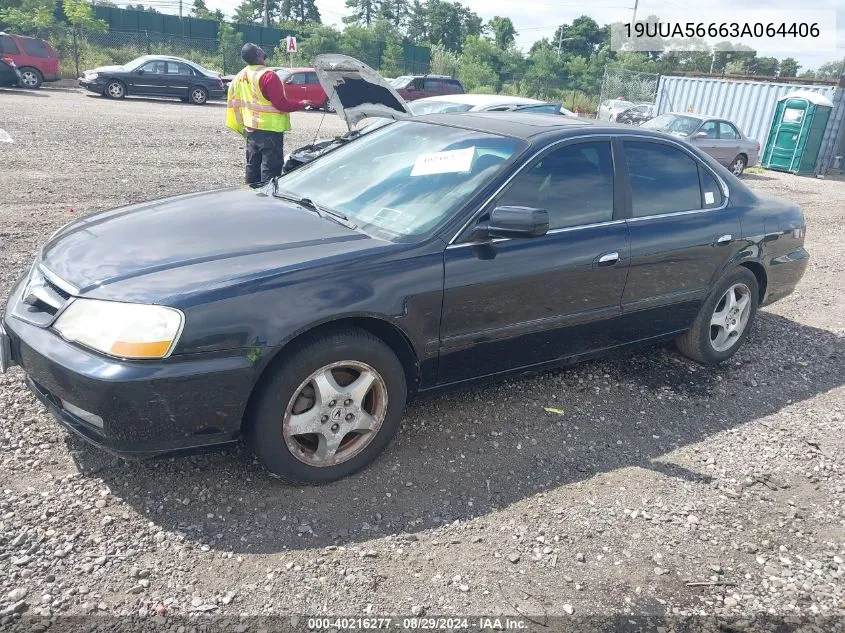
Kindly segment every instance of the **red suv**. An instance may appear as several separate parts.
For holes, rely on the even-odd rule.
[[[465,91],[460,81],[449,76],[433,75],[417,75],[415,76],[401,76],[390,81],[391,84],[400,96],[407,101],[428,97],[455,94],[463,94]]]
[[[15,35],[0,32],[0,58],[11,58],[20,70],[21,75],[20,86],[33,89],[40,88],[43,82],[57,81],[61,78],[59,70],[59,59],[57,53],[49,43],[39,38]]]
[[[322,87],[313,68],[283,68],[275,70],[285,85],[285,93],[287,98],[294,100],[306,100],[312,102],[315,108],[327,109],[330,105],[326,93]]]

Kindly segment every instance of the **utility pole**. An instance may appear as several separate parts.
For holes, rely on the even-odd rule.
[[[179,0],[179,16],[180,20],[182,19],[183,15],[183,0]]]
[[[268,0],[264,0],[263,12],[264,14],[264,19],[263,23],[265,27],[269,27],[269,13]]]
[[[632,21],[632,29],[636,22],[636,16],[638,5],[638,0],[634,0],[633,14]]]
[[[559,40],[557,52],[558,57],[560,57],[561,53],[562,43],[563,37],[563,26],[562,24],[559,28]]]

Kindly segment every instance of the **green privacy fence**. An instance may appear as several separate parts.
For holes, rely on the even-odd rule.
[[[190,42],[195,42],[197,49],[208,50],[208,41],[218,41],[220,23],[217,21],[142,11],[94,5],[95,17],[105,21],[109,25],[110,38],[117,40],[131,40],[133,36],[139,41],[149,41],[156,45],[169,40],[175,48],[182,50],[191,47]],[[242,35],[242,41],[257,43],[270,53],[287,35],[295,35],[300,43],[307,38],[307,33],[276,29],[254,24],[233,24],[234,30]],[[403,46],[404,73],[425,73],[430,69],[431,53],[430,48],[407,44]],[[386,42],[374,42],[364,51],[357,51],[355,56],[374,68],[381,66],[386,46]],[[220,66],[232,57],[229,51],[220,51]],[[219,68],[229,73],[232,68]],[[306,65],[311,60],[302,60]]]

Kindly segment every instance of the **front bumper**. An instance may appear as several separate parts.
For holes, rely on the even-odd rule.
[[[80,77],[78,81],[80,87],[85,89],[99,94],[103,94],[105,87],[105,83],[98,80],[87,80]]]
[[[27,323],[9,315],[8,311],[0,321],[8,335],[12,363],[20,365],[26,374],[28,386],[61,424],[94,444],[119,455],[140,457],[237,441],[247,403],[258,374],[255,364],[246,357],[246,350],[168,358],[161,361],[132,362],[109,358],[66,341],[52,330]],[[10,303],[19,299],[20,283],[9,299]]]

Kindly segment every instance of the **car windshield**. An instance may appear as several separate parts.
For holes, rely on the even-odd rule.
[[[608,107],[616,109],[626,109],[634,106],[634,104],[630,102],[622,100],[613,100],[608,103]]]
[[[471,110],[472,106],[468,104],[443,101],[429,101],[419,100],[408,103],[408,107],[414,115],[420,115],[450,112],[462,112]]]
[[[407,76],[400,76],[400,77],[393,79],[389,82],[394,88],[403,88],[409,84],[412,81],[413,77]]]
[[[642,127],[646,129],[651,129],[674,134],[685,135],[691,134],[700,124],[700,120],[694,117],[671,114],[663,114],[643,124]]]
[[[130,61],[123,65],[123,68],[128,71],[134,70],[135,69],[144,63],[151,60],[152,58],[148,56],[143,56],[134,59]]]
[[[415,237],[433,230],[444,222],[499,172],[510,158],[523,149],[524,143],[516,139],[469,130],[414,121],[401,121],[380,129],[298,168],[278,179],[278,193],[297,198],[308,198],[315,204],[343,214],[363,231],[394,241],[413,241]]]
[[[284,82],[284,81],[291,73],[291,71],[287,69],[280,69],[275,71],[280,80]]]

